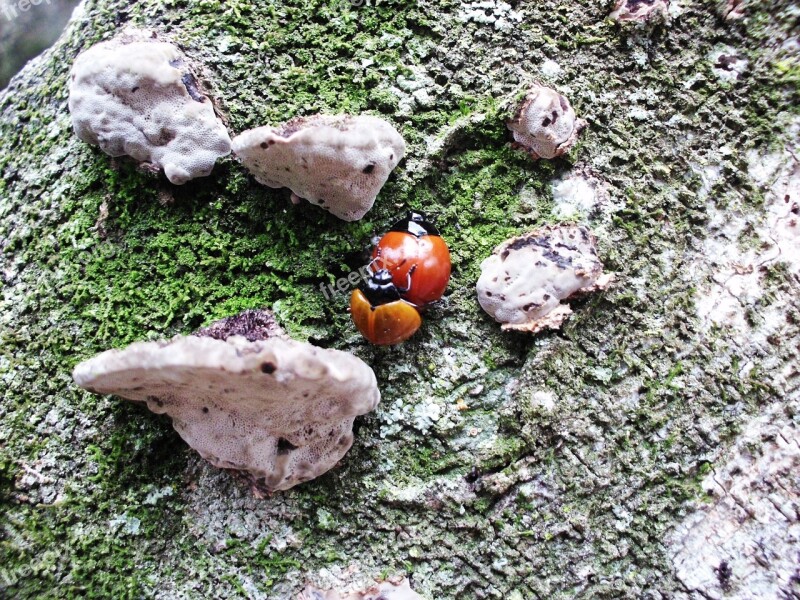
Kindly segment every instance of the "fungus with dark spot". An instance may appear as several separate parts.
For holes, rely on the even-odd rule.
[[[604,274],[602,264],[596,254],[596,239],[586,228],[572,225],[546,227],[503,242],[481,265],[481,275],[477,283],[478,300],[482,308],[497,321],[503,324],[502,329],[534,333],[546,328],[557,329],[571,312],[570,306],[563,302],[574,296],[606,288],[613,279],[613,274]]]
[[[95,393],[112,394],[131,400],[144,402],[153,413],[170,415],[175,429],[188,444],[215,466],[240,472],[250,480],[256,493],[284,490],[325,473],[341,459],[353,443],[353,419],[374,409],[380,397],[373,370],[356,356],[337,350],[321,348],[269,333],[270,327],[262,327],[267,318],[251,314],[242,320],[223,322],[205,329],[213,335],[247,321],[255,325],[254,331],[222,339],[206,336],[177,336],[170,341],[135,343],[122,350],[110,350],[77,365],[72,375],[78,385]]]
[[[516,147],[523,149],[535,160],[540,158],[551,159],[566,153],[575,143],[580,132],[587,124],[584,120],[578,119],[568,100],[553,89],[536,84],[528,93],[507,126],[512,132]]]
[[[624,22],[639,21],[637,22],[665,19],[669,16],[669,0],[616,0],[614,8],[610,15],[611,18],[620,22]]]
[[[305,199],[322,207],[343,220],[352,221],[362,218],[371,207],[384,184],[405,153],[405,142],[399,133],[386,121],[372,116],[317,115],[309,117],[299,117],[277,127],[266,126],[246,131],[232,141],[234,151],[244,165],[260,183],[274,188],[287,187],[292,191],[292,202],[296,204]]]
[[[216,115],[211,101],[201,90],[182,53],[172,44],[158,40],[150,31],[128,29],[111,40],[96,44],[78,56],[72,67],[69,88],[69,108],[75,133],[83,141],[100,147],[105,153],[115,157],[128,155],[152,170],[162,169],[171,183],[182,184],[194,178],[209,175],[217,159],[230,153],[230,138],[224,125]]]

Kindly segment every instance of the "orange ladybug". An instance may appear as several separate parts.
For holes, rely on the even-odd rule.
[[[371,267],[373,271],[384,269],[390,272],[394,284],[403,299],[421,308],[441,298],[448,284],[451,272],[451,263],[449,249],[436,228],[427,218],[424,213],[409,211],[406,217],[396,222],[389,231],[380,240],[373,251]]]
[[[421,326],[422,321],[416,307],[401,298],[400,292],[393,282],[392,277],[388,270],[383,269],[376,272],[351,294],[350,309],[352,319],[357,328],[367,340],[376,345],[393,345],[404,341],[412,336]]]

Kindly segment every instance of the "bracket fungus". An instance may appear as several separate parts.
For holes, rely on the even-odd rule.
[[[325,349],[276,335],[267,318],[244,314],[221,322],[192,336],[177,336],[168,341],[135,343],[122,350],[109,350],[77,365],[72,376],[78,385],[94,393],[113,394],[129,400],[144,402],[152,412],[169,415],[177,432],[193,449],[215,466],[240,472],[248,478],[257,494],[285,490],[327,472],[343,457],[353,443],[352,425],[356,416],[372,411],[381,398],[372,369],[355,356],[339,350]],[[227,329],[247,333],[221,339]],[[272,337],[249,340],[260,336],[259,332]]]
[[[82,141],[99,146],[106,153],[114,157],[127,155],[155,170],[162,169],[173,184],[182,184],[194,178],[209,175],[217,159],[230,153],[230,137],[224,125],[216,115],[211,100],[202,92],[183,54],[172,44],[157,40],[154,33],[130,28],[111,40],[96,44],[78,56],[71,69],[69,91],[69,108],[75,133]]]
[[[550,88],[536,84],[528,93],[507,126],[512,131],[515,142],[514,146],[523,149],[535,160],[541,158],[550,159],[563,155],[574,145],[580,132],[586,125],[586,120],[578,119],[567,98]]]
[[[478,300],[482,308],[497,321],[503,324],[501,329],[535,333],[546,328],[557,329],[572,311],[569,305],[563,302],[577,295],[605,289],[614,278],[613,274],[604,274],[602,264],[597,255],[595,238],[585,227],[572,225],[546,227],[503,242],[481,265],[481,275],[477,283]]]
[[[380,582],[363,591],[350,593],[343,595],[336,590],[324,591],[309,585],[299,596],[297,600],[423,600],[421,596],[411,589],[408,579],[398,578]]]
[[[297,117],[277,127],[265,126],[246,131],[232,139],[233,149],[244,165],[260,183],[275,188],[288,187],[292,192],[292,201],[297,204],[303,198],[346,221],[360,220],[372,206],[379,192],[405,153],[405,143],[401,135],[386,121],[372,116],[316,115],[309,117]]]
[[[659,18],[666,19],[669,14],[669,0],[616,0],[614,8],[610,15],[611,18],[619,22],[648,21]]]

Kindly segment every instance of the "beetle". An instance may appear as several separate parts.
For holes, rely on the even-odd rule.
[[[402,298],[421,308],[442,298],[452,272],[449,248],[437,229],[422,212],[409,211],[405,217],[397,221],[380,240],[373,251],[371,267],[373,271],[384,269],[391,273],[392,279]]]
[[[398,289],[394,284],[392,275],[385,269],[381,269],[374,273],[358,288],[351,293],[350,306],[351,318],[358,329],[367,340],[376,345],[393,345],[404,341],[413,335],[421,326],[422,320],[416,307],[402,298]]]

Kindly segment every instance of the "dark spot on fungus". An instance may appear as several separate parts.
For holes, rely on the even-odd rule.
[[[370,174],[374,171],[375,165],[376,164],[369,164],[361,171],[365,174]]]
[[[278,439],[277,446],[277,455],[285,455],[294,450],[298,448],[287,440],[282,437]]]
[[[187,73],[182,76],[181,80],[185,87],[188,93],[192,99],[198,102],[203,102],[207,99],[200,91],[195,78],[191,73]]]
[[[270,374],[274,373],[276,369],[276,365],[273,363],[269,362],[265,362],[261,364],[260,368],[262,372],[266,374]]]
[[[207,414],[208,412],[209,414],[209,410],[208,407],[203,407],[202,410],[202,412]]]
[[[268,143],[266,142],[262,142],[260,145],[260,146],[262,149],[266,149],[268,147]]]
[[[715,569],[720,586],[721,589],[725,592],[730,591],[730,582],[732,575],[732,570],[729,565],[727,561],[723,560],[717,568]]]
[[[138,86],[136,86],[131,89],[131,93],[135,93],[139,89],[141,88]]]
[[[164,403],[161,399],[155,396],[148,396],[147,399],[150,402],[154,402],[157,406],[161,407],[165,404]]]

